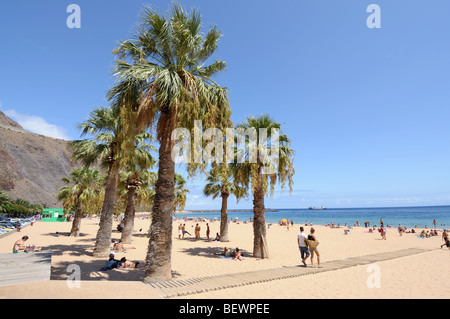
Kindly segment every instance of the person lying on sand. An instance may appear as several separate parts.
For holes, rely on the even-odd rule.
[[[231,257],[231,251],[227,248],[229,247],[224,247],[224,251],[220,253],[215,253],[215,255],[218,255],[227,257]]]
[[[110,254],[109,257],[108,261],[105,262],[105,269],[111,269],[118,268],[118,266],[120,263],[121,262],[113,257],[115,257],[114,254]]]
[[[133,246],[125,246],[122,241],[123,240],[119,240],[119,241],[114,243],[113,248],[114,251],[118,253],[120,252],[124,252],[129,249],[137,249]]]
[[[140,268],[144,267],[144,265],[138,262],[136,262],[128,261],[124,256],[120,261],[118,268],[122,269],[133,268]]]

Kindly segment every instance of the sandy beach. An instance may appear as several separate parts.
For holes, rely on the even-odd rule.
[[[316,236],[320,243],[318,247],[322,263],[329,261],[412,248],[426,248],[432,251],[375,263],[380,269],[380,287],[369,288],[367,282],[370,274],[366,265],[287,279],[278,280],[186,296],[181,298],[247,299],[348,298],[448,298],[450,287],[446,266],[450,261],[450,250],[442,246],[442,229],[438,229],[438,236],[422,239],[415,234],[407,233],[400,236],[396,228],[387,229],[387,240],[382,240],[379,232],[369,233],[365,227],[353,227],[346,236],[343,228],[331,228],[327,226],[313,226],[316,230]],[[25,235],[29,236],[28,245],[34,244],[52,252],[51,280],[0,287],[0,298],[51,299],[96,298],[148,298],[157,299],[161,297],[150,287],[142,283],[144,269],[98,271],[104,266],[106,258],[97,258],[92,256],[99,220],[83,219],[80,237],[67,237],[72,223],[51,223],[39,222],[0,239],[0,253],[9,253],[15,241]],[[194,231],[195,221],[179,221],[173,222],[172,274],[174,280],[286,267],[301,265],[300,255],[297,245],[297,235],[301,225],[295,224],[288,229],[284,226],[274,225],[267,231],[269,259],[258,259],[250,257],[253,246],[253,229],[250,223],[229,223],[229,243],[224,243],[206,240],[206,222],[199,222],[201,229],[201,240],[195,240]],[[129,260],[144,262],[148,243],[147,232],[151,220],[136,217],[132,245],[136,248],[115,256],[119,259],[124,256]],[[81,270],[80,288],[68,288],[67,283],[67,266],[77,264]],[[225,246],[233,249],[237,247],[247,255],[242,262],[225,259],[215,254],[221,252]],[[177,229],[179,222],[186,223],[186,228],[192,235],[180,241]],[[219,232],[220,222],[209,222],[211,239]],[[114,222],[112,237],[119,239],[121,234],[114,229],[119,222]],[[310,226],[304,226],[305,233],[309,234]]]

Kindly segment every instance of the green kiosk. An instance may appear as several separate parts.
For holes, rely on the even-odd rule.
[[[64,222],[67,220],[66,219],[64,215],[64,209],[60,208],[44,208],[42,214],[42,216],[41,221],[46,222]]]

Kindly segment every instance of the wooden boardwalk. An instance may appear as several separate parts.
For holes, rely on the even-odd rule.
[[[331,271],[367,264],[413,255],[429,251],[429,249],[413,248],[403,250],[369,255],[326,262],[321,264],[322,268],[317,268],[297,266],[292,266],[273,269],[262,270],[220,275],[197,278],[150,283],[146,284],[151,287],[163,298],[170,298],[187,295],[207,292],[216,290],[236,287],[275,280],[292,278],[302,276],[329,271]]]
[[[52,251],[42,251],[42,252],[11,254],[10,253],[0,254],[0,286],[16,285],[23,283],[41,281],[50,280],[51,266],[51,259]]]

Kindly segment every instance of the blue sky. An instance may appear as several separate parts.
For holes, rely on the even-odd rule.
[[[222,85],[228,87],[234,122],[239,124],[246,116],[268,113],[276,120],[283,123],[284,132],[290,136],[296,153],[294,193],[276,191],[273,198],[266,198],[266,208],[305,208],[309,206],[346,207],[361,207],[439,205],[450,205],[450,93],[450,44],[448,40],[450,3],[446,0],[424,1],[336,1],[332,0],[222,1],[203,0],[199,1],[180,1],[185,8],[196,7],[201,11],[205,28],[215,24],[224,34],[214,58],[227,61],[227,70],[215,79]],[[128,38],[145,2],[166,11],[171,1],[131,1],[43,0],[37,1],[3,0],[0,5],[1,64],[0,79],[0,109],[25,127],[43,134],[72,140],[79,137],[74,124],[83,121],[95,105],[106,105],[105,93],[112,84],[111,67],[115,59],[111,53],[117,42]],[[191,181],[191,190],[186,209],[220,208],[220,199],[213,201],[201,195],[202,180]],[[73,2],[81,7],[81,29],[68,29],[66,7]],[[378,4],[381,9],[381,29],[368,29],[366,7],[372,3]],[[237,204],[230,197],[229,208],[251,208],[251,199]]]

